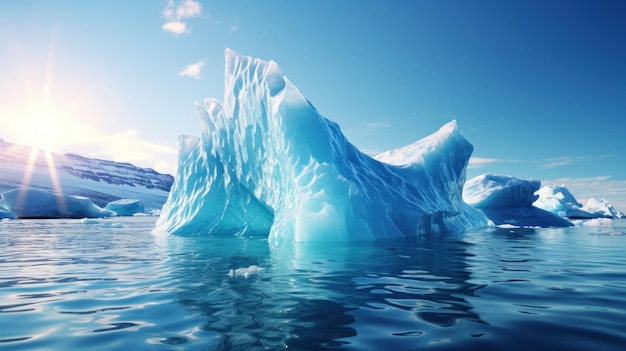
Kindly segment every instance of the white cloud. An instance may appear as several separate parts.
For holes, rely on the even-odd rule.
[[[96,134],[92,135],[88,148],[93,150],[87,153],[91,157],[101,158],[121,162],[129,162],[144,167],[151,167],[160,172],[164,172],[174,174],[177,155],[178,152],[176,147],[154,142],[141,138],[138,131],[134,129],[127,128],[113,133],[109,135]]]
[[[186,66],[179,74],[181,76],[188,76],[196,79],[200,79],[200,77],[201,69],[207,64],[203,61],[199,61],[199,62]]]
[[[166,23],[161,27],[166,31],[177,35],[186,34],[191,32],[191,28],[188,27],[186,23],[178,21],[171,21]]]
[[[186,0],[177,3],[173,0],[169,0],[165,9],[163,10],[162,15],[167,21],[162,27],[165,31],[167,31],[177,35],[189,33],[191,32],[191,28],[184,22],[182,20],[193,17],[201,16],[201,5],[199,2],[192,0]]]
[[[177,4],[174,0],[169,0],[167,5],[162,14],[165,19],[170,20],[179,20],[192,17],[196,17],[201,15],[201,4],[193,0],[185,0]]]

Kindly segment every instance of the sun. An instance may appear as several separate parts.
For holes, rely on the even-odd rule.
[[[51,152],[62,143],[64,124],[66,128],[71,128],[63,116],[48,110],[38,110],[25,119],[21,124],[22,128],[21,132],[23,143],[35,149]]]
[[[22,180],[22,188],[29,188],[33,173],[41,153],[46,163],[52,187],[55,193],[61,193],[63,192],[58,175],[52,150],[59,138],[58,127],[61,120],[53,114],[43,110],[33,114],[22,123],[24,130],[23,135],[24,143],[32,148],[29,156]],[[24,200],[21,193],[18,198],[18,203]],[[65,204],[60,201],[59,206],[64,209]]]
[[[43,113],[33,117],[30,121],[30,133],[27,137],[28,144],[32,147],[40,150],[51,151],[54,149],[54,117],[48,114]]]

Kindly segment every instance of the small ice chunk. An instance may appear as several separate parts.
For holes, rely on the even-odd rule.
[[[234,270],[230,269],[228,276],[232,278],[233,277],[245,278],[246,279],[250,277],[250,276],[259,275],[264,271],[264,268],[254,265],[250,265],[250,266],[246,268],[244,267],[238,268]]]

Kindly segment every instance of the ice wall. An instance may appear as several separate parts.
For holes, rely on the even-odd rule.
[[[362,153],[345,138],[337,124],[323,117],[283,74],[275,62],[246,57],[226,49],[225,95],[223,104],[214,99],[206,99],[204,106],[198,105],[201,117],[201,138],[181,136],[177,175],[169,197],[161,212],[155,231],[186,235],[203,234],[254,234],[269,235],[269,242],[365,240],[410,236],[428,232],[460,231],[485,226],[488,220],[483,214],[464,203],[461,197],[466,169],[473,147],[459,132],[455,121],[446,124],[436,133],[411,145],[381,155],[374,159]]]

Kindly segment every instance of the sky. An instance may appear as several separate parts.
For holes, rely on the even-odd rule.
[[[48,149],[58,153],[74,152],[85,156],[128,162],[174,175],[179,135],[199,135],[200,129],[195,103],[209,97],[224,98],[224,49],[228,47],[245,55],[276,61],[286,75],[324,116],[338,123],[349,140],[369,155],[402,146],[431,134],[455,118],[462,134],[475,146],[467,175],[468,179],[483,173],[507,174],[524,179],[540,179],[543,185],[566,185],[581,203],[590,197],[604,198],[626,212],[626,1],[537,0],[460,0],[370,1],[366,0],[274,1],[135,0],[131,1],[1,0],[0,11],[0,137],[6,141]]]

